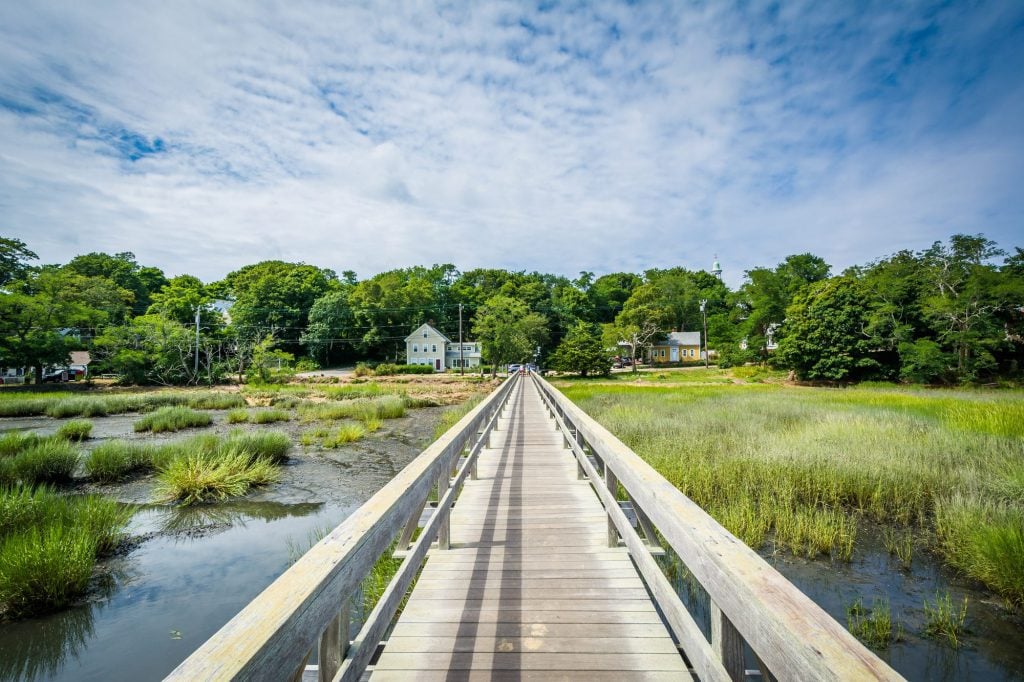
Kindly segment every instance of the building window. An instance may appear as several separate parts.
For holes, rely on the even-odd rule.
[[[433,344],[431,348],[431,352],[436,353],[437,349],[436,344]]]
[[[423,333],[423,338],[427,338],[428,337],[428,333],[426,332]]]
[[[412,349],[414,353],[418,352],[418,345],[414,344]]]

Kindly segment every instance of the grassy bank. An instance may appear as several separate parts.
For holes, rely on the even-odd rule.
[[[95,496],[61,496],[45,487],[31,488],[16,486],[0,489],[0,607],[5,618],[19,618],[59,609],[73,602],[86,592],[97,559],[118,545],[132,511],[129,507]]]
[[[82,417],[100,417],[113,414],[150,411],[161,407],[180,406],[196,409],[229,409],[245,406],[244,398],[236,393],[214,391],[169,390],[149,393],[119,392],[98,392],[94,394],[76,395],[65,392],[57,392],[34,395],[22,393],[0,394],[0,417],[16,417],[49,416],[55,418]]]
[[[827,553],[840,560],[851,557],[861,515],[890,527],[911,527],[920,542],[939,552],[950,565],[993,589],[1013,604],[1024,605],[1024,516],[1024,401],[1020,392],[930,391],[882,388],[824,389],[762,385],[641,387],[573,382],[562,387],[568,396],[622,439],[669,480],[749,545],[758,549],[771,539],[778,547],[811,557]]]

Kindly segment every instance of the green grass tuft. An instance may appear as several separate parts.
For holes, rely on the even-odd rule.
[[[163,407],[143,417],[133,425],[136,432],[150,431],[154,433],[173,432],[192,427],[202,427],[210,425],[212,421],[210,415],[196,411],[186,407],[176,406],[172,407]]]
[[[251,418],[252,422],[256,424],[265,424],[291,420],[291,416],[288,411],[281,409],[268,409],[255,411]]]
[[[124,479],[134,473],[155,469],[154,459],[157,454],[157,448],[140,443],[123,440],[114,440],[100,444],[86,456],[84,466],[89,477],[98,482],[112,482]]]
[[[870,608],[863,605],[862,599],[858,599],[847,608],[847,621],[849,631],[862,642],[876,649],[885,649],[892,641],[898,641],[902,639],[902,628],[898,625],[894,629],[892,620],[890,606],[888,600],[875,600]]]
[[[250,433],[245,433],[237,430],[232,432],[223,447],[232,448],[240,448],[255,457],[265,458],[275,463],[279,463],[287,460],[287,454],[291,447],[291,442],[287,434],[279,431],[262,431]]]
[[[944,594],[937,593],[934,604],[930,603],[926,598],[924,601],[925,621],[924,632],[927,636],[942,640],[954,648],[959,648],[964,630],[964,625],[967,613],[968,601],[966,596],[959,608],[952,603],[952,599],[948,592]]]
[[[89,438],[93,425],[91,421],[83,419],[75,419],[62,424],[56,431],[56,437],[71,441],[80,442]]]
[[[187,400],[187,406],[194,409],[223,410],[244,407],[246,403],[244,397],[237,393],[217,392],[208,392],[206,393],[191,394]]]
[[[70,481],[78,461],[78,453],[68,441],[57,439],[43,439],[13,457],[0,460],[0,483],[13,484],[19,482],[26,485],[32,485],[40,483],[65,483]]]
[[[243,409],[233,409],[228,412],[226,420],[230,424],[245,423],[249,421],[249,414],[247,410]]]
[[[13,456],[36,444],[42,439],[34,433],[22,433],[15,431],[3,434],[0,438],[0,458]]]
[[[177,500],[186,505],[229,498],[244,495],[253,487],[264,485],[278,480],[279,473],[274,464],[267,458],[253,456],[242,447],[236,445],[224,449],[212,455],[199,453],[173,459],[158,475],[157,494],[168,500]]]
[[[344,425],[338,428],[335,432],[324,437],[322,441],[323,447],[332,448],[337,448],[344,444],[354,442],[363,438],[367,433],[366,428],[360,423]]]

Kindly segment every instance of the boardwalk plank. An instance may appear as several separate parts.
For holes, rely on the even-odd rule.
[[[607,517],[589,482],[577,480],[576,462],[548,416],[532,382],[521,382],[479,459],[477,479],[467,481],[451,512],[451,549],[431,551],[423,571],[374,670],[371,679],[511,679],[524,680],[689,679],[686,667],[624,548],[607,548]]]

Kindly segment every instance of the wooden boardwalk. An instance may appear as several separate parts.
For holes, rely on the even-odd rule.
[[[548,414],[533,381],[519,381],[491,438],[490,447],[480,452],[478,480],[467,480],[451,516],[451,549],[433,550],[371,676],[371,680],[556,679],[618,680],[629,679],[688,679],[686,666],[625,549],[608,547],[607,515],[588,481],[577,480],[577,463]]]

